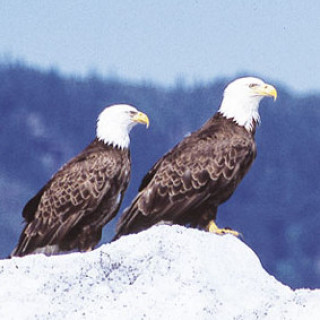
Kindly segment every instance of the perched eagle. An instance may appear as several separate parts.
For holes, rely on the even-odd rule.
[[[103,226],[116,215],[129,182],[130,172],[129,132],[138,123],[149,125],[148,116],[129,105],[113,105],[103,110],[97,121],[96,137],[91,144],[78,155],[65,164],[51,179],[24,207],[23,214],[26,224],[22,232],[17,246],[10,256],[22,256],[33,253],[44,253],[48,255],[72,250],[87,251],[92,250],[101,238]]]
[[[256,156],[256,144],[254,138],[255,131],[260,119],[258,111],[260,100],[266,96],[272,96],[276,100],[277,93],[275,88],[259,79],[250,77],[236,79],[225,88],[223,100],[217,113],[203,125],[200,129],[184,139],[157,162],[146,175],[142,181],[138,194],[129,207],[123,213],[117,225],[115,239],[127,234],[136,233],[158,223],[164,223],[186,225],[208,230],[219,234],[230,233],[238,235],[236,231],[218,228],[215,223],[218,206],[230,197],[250,167]]]

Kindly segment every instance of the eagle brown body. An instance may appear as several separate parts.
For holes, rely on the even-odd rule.
[[[149,125],[149,120],[146,114],[138,111],[135,107],[123,104],[106,107],[100,114],[97,121],[96,136],[92,143],[79,154],[63,166],[51,179],[25,206],[22,213],[26,224],[20,236],[17,247],[12,251],[11,256],[22,256],[33,253],[44,253],[48,255],[63,252],[76,250],[81,251],[87,251],[92,250],[101,238],[103,226],[113,218],[119,209],[125,192],[129,183],[131,166],[129,147],[130,141],[129,134],[132,128],[138,123]]]
[[[251,77],[243,77],[235,80],[227,85],[224,91],[222,101],[218,111],[204,126],[184,139],[156,163],[143,179],[138,194],[132,202],[130,207],[124,211],[117,226],[115,239],[127,234],[138,232],[161,222],[173,224],[187,225],[204,229],[217,234],[232,234],[236,236],[240,234],[233,230],[218,228],[215,222],[218,206],[229,198],[250,168],[252,163],[256,156],[256,146],[254,138],[256,127],[260,119],[258,110],[260,101],[267,96],[276,99],[277,95],[276,89],[259,78]]]
[[[256,147],[254,136],[256,122],[252,131],[248,131],[242,126],[237,125],[232,119],[228,119],[218,112],[200,129],[184,139],[155,164],[143,179],[138,194],[130,206],[123,214],[118,224],[115,239],[123,235],[138,232],[160,222],[165,222],[196,227],[205,228],[211,220],[215,220],[218,206],[230,197],[250,167],[256,156]]]
[[[42,189],[24,206],[23,215],[26,225],[21,235],[17,246],[12,255],[21,256],[37,251],[49,254],[57,252],[74,250],[85,251],[91,250],[100,240],[103,226],[115,216],[119,208],[130,178],[130,165],[129,150],[116,148],[95,139],[88,147],[62,167]]]

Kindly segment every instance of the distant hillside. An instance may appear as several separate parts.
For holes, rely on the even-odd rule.
[[[233,79],[222,79],[209,83],[186,87],[180,84],[173,88],[163,88],[150,84],[132,84],[113,79],[100,79],[97,75],[79,79],[64,77],[54,71],[42,72],[20,65],[0,66],[0,106],[1,110],[0,125],[0,256],[5,257],[13,249],[22,228],[21,212],[24,205],[63,163],[82,149],[94,138],[96,117],[103,107],[112,103],[132,103],[149,115],[151,122],[149,131],[140,126],[131,135],[133,172],[130,186],[125,198],[123,207],[127,206],[135,194],[141,179],[153,163],[185,135],[201,126],[218,108],[225,84]],[[320,139],[320,94],[300,97],[296,96],[271,79],[266,79],[278,88],[278,99],[275,104],[265,98],[260,107],[262,123],[257,132],[258,156],[251,170],[234,195],[218,212],[218,225],[229,226],[243,233],[245,242],[249,244],[259,256],[265,268],[280,280],[294,287],[320,287],[320,183],[319,179]],[[114,223],[105,228],[103,243],[107,241],[113,233]]]

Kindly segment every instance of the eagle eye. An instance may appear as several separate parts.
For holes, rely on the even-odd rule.
[[[258,84],[252,83],[250,85],[249,83],[249,88],[252,88],[258,86]]]

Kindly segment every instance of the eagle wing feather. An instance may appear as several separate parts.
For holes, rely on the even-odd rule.
[[[248,170],[256,154],[255,143],[253,139],[248,139],[234,134],[226,135],[224,130],[216,130],[214,134],[206,135],[203,131],[192,134],[186,138],[158,161],[147,174],[143,180],[138,194],[129,208],[125,210],[118,224],[116,238],[124,234],[140,231],[162,221],[169,221],[173,223],[194,223],[185,215],[195,212],[205,204],[212,206],[214,212],[216,207],[230,197],[238,184]]]
[[[15,256],[32,252],[36,248],[42,247],[59,243],[68,232],[82,221],[85,217],[89,215],[97,209],[105,195],[110,191],[111,187],[110,181],[119,175],[121,167],[115,157],[93,152],[89,154],[85,152],[74,158],[60,169],[45,186],[40,190],[38,194],[27,203],[23,211],[23,215],[27,223],[22,233],[17,247],[14,252]]]

